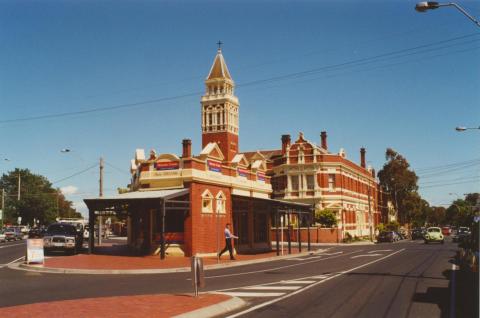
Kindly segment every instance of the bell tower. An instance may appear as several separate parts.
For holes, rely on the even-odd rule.
[[[212,66],[208,75],[205,81],[206,92],[201,98],[202,130],[202,149],[210,142],[216,142],[224,155],[226,161],[231,161],[238,152],[239,106],[238,98],[234,94],[234,82],[231,77],[222,54],[221,45],[219,41],[219,47]]]

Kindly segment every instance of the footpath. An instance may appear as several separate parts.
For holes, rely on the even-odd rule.
[[[169,317],[196,318],[221,316],[238,309],[245,305],[241,299],[220,294],[212,293],[200,293],[199,297],[195,297],[191,294],[171,295],[167,294],[103,297],[38,303],[0,308],[0,317],[26,317],[47,318],[64,317],[68,311],[68,318],[101,317]],[[167,256],[164,260],[160,260],[159,256],[133,256],[124,245],[109,244],[95,248],[95,254],[80,254],[72,256],[61,256],[47,257],[43,265],[26,264],[20,263],[9,265],[13,269],[49,273],[74,274],[91,274],[95,275],[106,274],[136,274],[140,275],[179,272],[190,272],[190,257]],[[275,251],[266,253],[251,255],[236,255],[236,260],[229,260],[228,255],[223,255],[219,261],[216,257],[203,257],[204,269],[208,270],[217,268],[239,266],[296,257],[326,250],[330,246],[312,246],[312,251],[308,252],[305,244],[300,253],[296,246],[292,248],[292,254],[289,254],[284,246],[284,255],[277,256]]]

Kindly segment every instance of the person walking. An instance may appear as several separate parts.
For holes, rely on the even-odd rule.
[[[232,260],[236,260],[235,259],[233,255],[232,240],[236,238],[237,240],[238,238],[238,236],[233,235],[230,231],[230,223],[227,223],[224,230],[225,240],[226,245],[225,246],[223,250],[218,254],[218,258],[220,258],[222,254],[226,252],[228,250],[230,255],[230,259]]]

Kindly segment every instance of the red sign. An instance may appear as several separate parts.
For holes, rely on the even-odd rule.
[[[220,172],[221,172],[221,163],[213,161],[207,160],[208,169],[211,171]]]
[[[238,175],[243,177],[247,177],[249,173],[249,170],[241,168],[237,168],[237,171]]]
[[[155,162],[155,169],[158,170],[174,170],[179,169],[179,162]]]
[[[257,180],[262,181],[266,180],[265,179],[265,173],[263,172],[257,172]]]

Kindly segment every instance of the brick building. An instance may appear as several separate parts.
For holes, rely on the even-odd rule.
[[[239,152],[239,102],[235,94],[235,85],[219,48],[205,83],[205,93],[201,98],[202,151],[197,155],[192,154],[191,140],[182,140],[182,155],[166,153],[157,154],[153,149],[147,156],[143,149],[137,149],[131,163],[132,180],[130,186],[130,192],[109,197],[85,199],[90,215],[90,227],[94,228],[95,217],[109,211],[125,215],[128,221],[128,244],[144,253],[151,253],[160,250],[161,254],[201,255],[214,255],[224,246],[223,229],[226,223],[232,223],[235,232],[239,237],[236,247],[237,252],[251,253],[271,250],[275,236],[271,230],[282,219],[288,220],[288,224],[296,224],[299,238],[301,225],[308,228],[313,222],[313,209],[331,209],[337,213],[341,236],[348,232],[353,236],[369,236],[370,225],[379,221],[377,187],[373,171],[365,166],[365,151],[362,147],[362,163],[358,165],[347,159],[344,150],[337,154],[328,151],[326,133],[322,133],[321,147],[307,141],[301,133],[293,144],[289,135],[283,135],[281,149],[270,151]],[[94,244],[91,235],[90,252]]]

